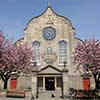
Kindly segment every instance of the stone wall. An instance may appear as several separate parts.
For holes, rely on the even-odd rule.
[[[4,84],[5,83],[1,80],[3,79],[0,79],[0,90],[3,90]]]
[[[31,89],[32,84],[32,80],[31,76],[20,76],[17,80],[17,90],[20,90]]]

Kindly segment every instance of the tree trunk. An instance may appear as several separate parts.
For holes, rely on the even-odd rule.
[[[4,82],[4,89],[7,89],[7,86],[8,80],[7,78]]]
[[[96,91],[98,89],[100,89],[100,80],[99,82],[100,75],[97,74],[93,74],[94,76],[95,83],[95,87]],[[98,77],[96,76],[98,75]]]
[[[2,72],[0,73],[1,79],[2,79],[4,83],[4,87],[2,88],[7,89],[7,87],[8,79],[9,79],[8,75],[4,75],[4,73]]]

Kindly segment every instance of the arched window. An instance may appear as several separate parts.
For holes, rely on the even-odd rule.
[[[51,47],[48,47],[47,50],[47,55],[52,55],[52,51],[53,52]]]
[[[40,63],[40,42],[38,41],[34,41],[32,45],[33,49],[33,55],[34,55],[33,59],[33,63],[39,65]]]
[[[59,64],[65,64],[63,63],[67,61],[67,42],[65,40],[61,40],[60,42],[59,40]]]

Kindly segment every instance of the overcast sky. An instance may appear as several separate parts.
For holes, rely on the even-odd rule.
[[[7,38],[15,41],[20,38],[23,37],[23,31],[25,27],[27,22],[33,17],[41,14],[46,8],[48,4],[48,2],[57,13],[64,16],[69,18],[72,22],[73,25],[76,29],[76,36],[82,39],[85,39],[95,37],[96,39],[100,39],[100,0],[0,0],[0,30],[2,30]]]

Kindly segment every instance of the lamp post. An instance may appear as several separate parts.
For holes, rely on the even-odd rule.
[[[62,75],[61,86],[61,90],[62,94],[61,98],[64,98],[64,87],[63,83],[64,85],[63,78],[63,73],[67,71],[65,71],[66,63],[68,62],[64,61],[63,64],[64,65],[64,69],[62,71]]]
[[[68,62],[64,61],[64,71],[65,73],[65,68],[67,63]]]
[[[37,80],[37,84],[36,88],[37,86],[36,90],[37,88],[36,93],[36,98],[38,98],[38,92],[39,94],[38,89],[38,77]]]

